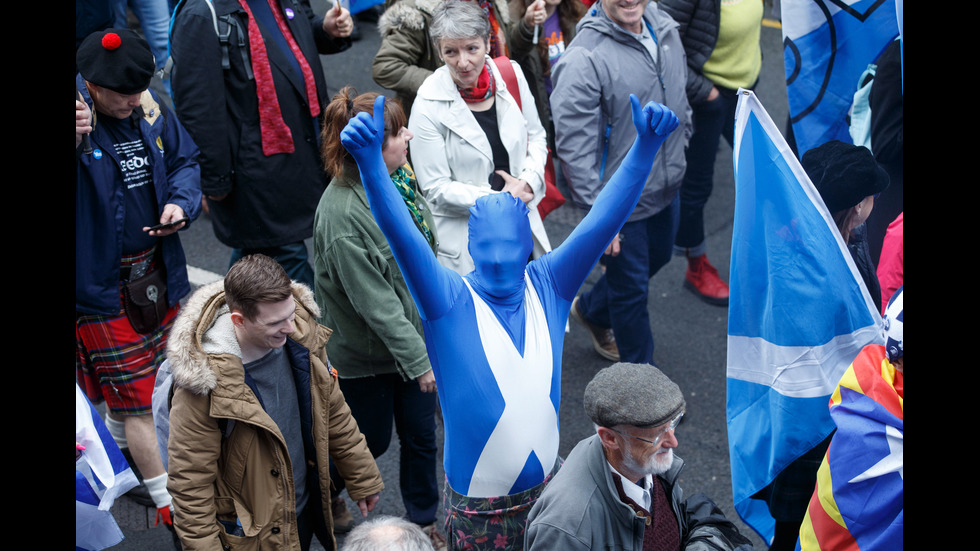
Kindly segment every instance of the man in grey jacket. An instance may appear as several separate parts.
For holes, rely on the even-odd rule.
[[[698,494],[686,499],[677,481],[684,462],[672,453],[678,442],[674,432],[687,407],[679,387],[657,368],[647,364],[618,363],[599,372],[585,389],[584,407],[595,424],[597,434],[582,441],[576,446],[530,512],[525,543],[525,550],[564,550],[617,549],[642,551],[713,550],[751,550],[751,544],[706,495]]]
[[[575,299],[570,314],[589,329],[596,351],[608,360],[651,363],[654,347],[647,306],[650,278],[670,260],[679,217],[678,192],[686,169],[685,148],[692,132],[691,111],[686,94],[687,66],[676,23],[650,0],[627,1],[602,0],[593,5],[578,26],[577,34],[552,72],[555,86],[551,101],[556,130],[556,146],[574,203],[581,208],[589,210],[600,190],[614,174],[635,139],[628,98],[631,93],[638,95],[641,105],[652,100],[664,104],[679,116],[682,132],[674,132],[661,147],[634,212],[605,252],[606,272],[590,291]]]

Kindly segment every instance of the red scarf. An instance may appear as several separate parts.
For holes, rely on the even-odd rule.
[[[256,82],[263,155],[268,156],[280,153],[293,153],[295,149],[290,129],[283,120],[265,44],[260,31],[246,0],[239,0],[240,5],[248,16],[248,28],[251,63]],[[286,40],[302,71],[311,117],[316,117],[321,114],[313,72],[284,19],[277,1],[267,0],[281,32]]]
[[[460,95],[465,102],[472,103],[478,103],[492,97],[495,92],[495,87],[493,75],[489,69],[489,65],[485,63],[482,71],[474,87],[473,88],[463,89],[457,85]]]

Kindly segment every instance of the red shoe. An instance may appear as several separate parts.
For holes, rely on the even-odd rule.
[[[693,257],[688,257],[688,266],[685,276],[684,287],[691,291],[706,303],[719,306],[727,306],[729,302],[729,286],[720,279],[718,272],[709,262],[705,255]]]

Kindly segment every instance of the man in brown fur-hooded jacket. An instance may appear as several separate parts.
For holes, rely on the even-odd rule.
[[[378,27],[382,43],[372,65],[372,76],[376,83],[395,92],[408,117],[418,89],[424,80],[443,64],[441,57],[430,37],[429,30],[433,10],[444,0],[387,0],[385,12],[379,20]],[[515,40],[515,33],[519,30],[512,23],[506,0],[486,0],[492,8],[492,16],[497,22],[504,39],[504,51],[490,56],[509,53],[509,44]]]
[[[224,279],[198,290],[186,304],[172,330],[167,353],[174,379],[169,441],[169,486],[175,510],[175,527],[185,551],[235,548],[252,540],[255,549],[308,550],[314,532],[326,549],[333,549],[329,464],[332,459],[364,516],[374,507],[383,486],[377,466],[337,385],[336,372],[329,366],[324,347],[331,330],[317,323],[319,312],[309,288],[290,281],[284,270],[270,257],[252,254],[236,263]]]

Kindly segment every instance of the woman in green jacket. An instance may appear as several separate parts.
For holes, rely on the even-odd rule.
[[[376,93],[358,95],[349,85],[337,93],[325,111],[321,141],[325,170],[335,176],[321,198],[314,219],[314,259],[316,300],[322,312],[321,322],[334,330],[333,338],[326,344],[327,352],[338,373],[341,388],[373,455],[378,458],[389,446],[393,422],[401,443],[400,488],[408,519],[423,527],[437,545],[442,536],[434,524],[439,497],[436,476],[437,449],[435,431],[436,385],[426,350],[420,318],[405,282],[385,238],[371,214],[355,162],[339,142],[340,130],[360,111],[372,113]],[[421,233],[435,251],[438,242],[431,216],[407,161],[408,142],[412,137],[405,115],[397,101],[389,101],[385,110],[386,131],[383,154],[393,184],[400,192]],[[343,490],[343,480],[333,476],[338,491]]]

